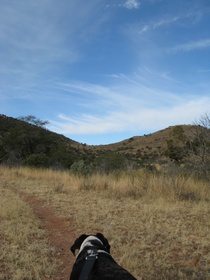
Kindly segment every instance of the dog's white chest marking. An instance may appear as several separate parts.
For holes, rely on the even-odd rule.
[[[94,236],[90,236],[86,238],[81,245],[79,251],[77,255],[78,256],[85,247],[90,246],[90,247],[94,245],[90,242],[95,240],[101,243],[103,245],[102,241],[98,238]]]

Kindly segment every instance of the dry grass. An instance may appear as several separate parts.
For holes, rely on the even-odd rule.
[[[169,177],[165,175],[154,176],[144,172],[132,173],[127,175],[123,174],[117,174],[110,176],[95,175],[89,178],[74,177],[67,172],[57,172],[50,170],[12,169],[0,168],[1,175],[10,187],[36,195],[48,201],[56,210],[58,214],[68,219],[73,218],[77,223],[77,234],[103,232],[110,242],[113,257],[122,265],[140,279],[210,279],[210,188],[207,183],[196,181],[191,178],[185,178],[181,176]],[[13,263],[10,259],[4,263]],[[28,251],[27,245],[22,250]],[[10,239],[6,242],[10,243]]]
[[[28,205],[21,200],[18,195],[11,191],[8,187],[10,182],[4,181],[1,177],[0,196],[0,240],[1,244],[0,249],[0,279],[46,279],[52,276],[55,272],[58,265],[57,261],[51,255],[49,246],[46,241],[46,236],[44,231],[40,229],[39,222]]]

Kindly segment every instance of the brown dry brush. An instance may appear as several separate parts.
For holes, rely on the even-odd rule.
[[[129,174],[121,173],[105,175],[95,174],[86,177],[72,175],[68,172],[63,172],[48,170],[40,170],[24,168],[14,169],[7,169],[2,167],[0,171],[1,175],[1,200],[1,213],[6,213],[2,219],[4,227],[1,234],[3,239],[2,256],[9,255],[11,257],[0,259],[5,271],[13,275],[13,279],[20,279],[18,273],[12,269],[17,260],[16,255],[17,251],[13,252],[10,248],[15,248],[14,244],[18,243],[12,233],[15,224],[20,225],[18,218],[10,208],[9,214],[6,205],[21,205],[19,210],[15,209],[14,212],[27,216],[25,223],[36,220],[29,207],[14,195],[11,188],[35,195],[47,201],[57,213],[68,220],[73,218],[76,222],[76,235],[103,232],[110,242],[112,255],[123,266],[134,274],[138,279],[210,279],[210,189],[208,183],[189,176],[185,178],[182,174],[174,174],[173,177],[165,174],[155,174],[143,171],[135,171]],[[37,222],[30,226],[36,250],[31,248],[28,244],[27,238],[31,240],[31,231],[20,234],[30,236],[21,241],[21,254],[32,254],[35,259],[49,261],[47,249],[40,253],[42,244],[45,240],[46,236],[38,242],[36,237],[41,234]],[[24,267],[23,271],[31,273],[31,266],[33,261],[33,273],[41,271],[45,274],[52,275],[54,271],[47,271],[48,265],[40,269],[40,264],[32,259],[22,258],[22,262],[18,264],[19,269]],[[6,189],[5,186],[2,182],[6,182]],[[69,227],[73,226],[69,222]]]

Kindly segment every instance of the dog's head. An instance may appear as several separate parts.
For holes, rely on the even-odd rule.
[[[97,235],[88,235],[84,234],[80,235],[81,236],[77,238],[74,243],[70,249],[73,254],[75,255],[75,251],[78,250],[79,250],[80,253],[86,246],[94,246],[102,248],[102,249],[108,253],[110,253],[110,245],[108,241],[104,236],[103,234],[99,233],[95,234]]]

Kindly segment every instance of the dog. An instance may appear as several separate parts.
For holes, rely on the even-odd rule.
[[[86,280],[84,279],[93,280],[113,280],[111,279],[120,280],[138,280],[133,276],[126,270],[117,263],[110,254],[110,245],[107,239],[100,232],[95,235],[89,235],[83,234],[78,238],[75,241],[70,250],[75,256],[75,251],[79,250],[77,254],[75,263],[74,263],[70,277],[70,280]]]

